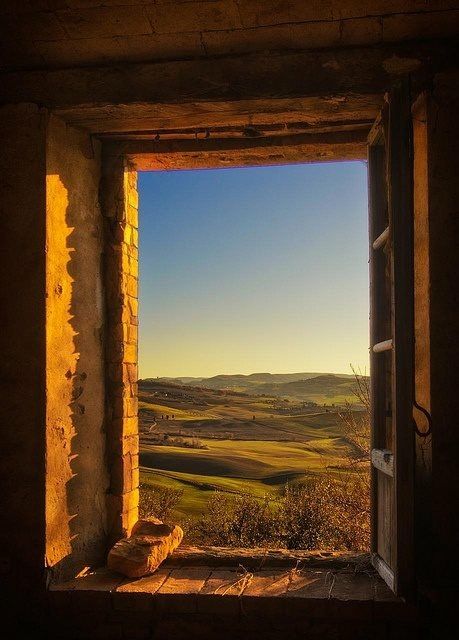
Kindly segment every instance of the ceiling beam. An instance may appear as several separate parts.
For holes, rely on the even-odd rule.
[[[33,102],[52,109],[126,104],[222,101],[356,94],[363,95],[379,93],[386,90],[392,76],[418,68],[421,64],[457,58],[457,41],[441,40],[362,47],[311,50],[299,52],[265,53],[153,63],[117,64],[111,66],[16,72],[3,74],[1,78],[0,103]]]

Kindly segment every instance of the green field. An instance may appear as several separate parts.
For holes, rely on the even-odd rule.
[[[338,474],[351,448],[346,438],[336,402],[337,394],[331,395],[332,402],[318,405],[310,398],[283,398],[253,393],[238,393],[228,389],[213,389],[178,384],[174,381],[149,381],[139,382],[141,452],[141,481],[144,486],[179,488],[183,493],[173,515],[179,520],[196,517],[205,510],[207,499],[217,490],[229,493],[248,494],[260,497],[279,494],[287,482],[294,483],[314,474]],[[309,380],[309,385],[316,395],[320,388],[317,382]],[[326,382],[328,392],[334,393],[328,376]],[[340,388],[342,381],[338,379],[336,389]],[[345,379],[346,389],[350,382]]]

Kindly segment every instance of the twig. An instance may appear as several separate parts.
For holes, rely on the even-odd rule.
[[[244,567],[241,565],[238,566],[244,571],[243,575],[239,579],[232,583],[227,586],[227,588],[220,594],[223,596],[225,595],[234,588],[239,588],[238,598],[240,597],[245,589],[251,582],[254,576],[254,574],[250,572]],[[215,589],[214,593],[217,594],[219,590],[224,586],[221,585]]]

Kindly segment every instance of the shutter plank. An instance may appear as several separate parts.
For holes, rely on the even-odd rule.
[[[392,234],[392,334],[394,342],[392,353],[393,372],[392,385],[394,444],[394,519],[393,562],[389,564],[394,572],[394,589],[397,594],[410,595],[413,585],[414,541],[413,529],[414,433],[412,428],[413,384],[413,311],[414,305],[413,282],[413,219],[412,194],[411,111],[409,79],[404,79],[391,92],[390,101],[388,143],[389,165],[388,181],[389,187],[389,222]]]

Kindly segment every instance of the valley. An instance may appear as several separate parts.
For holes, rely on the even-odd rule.
[[[141,484],[144,491],[168,488],[180,491],[180,498],[174,508],[173,517],[181,521],[199,516],[205,509],[208,499],[217,491],[229,494],[248,495],[259,497],[279,495],[287,484],[294,484],[314,475],[330,474],[337,477],[352,451],[352,444],[348,441],[340,414],[350,402],[356,416],[363,415],[363,409],[354,395],[355,377],[343,375],[298,373],[294,374],[254,374],[250,376],[217,376],[207,379],[148,379],[139,381],[139,415]]]

